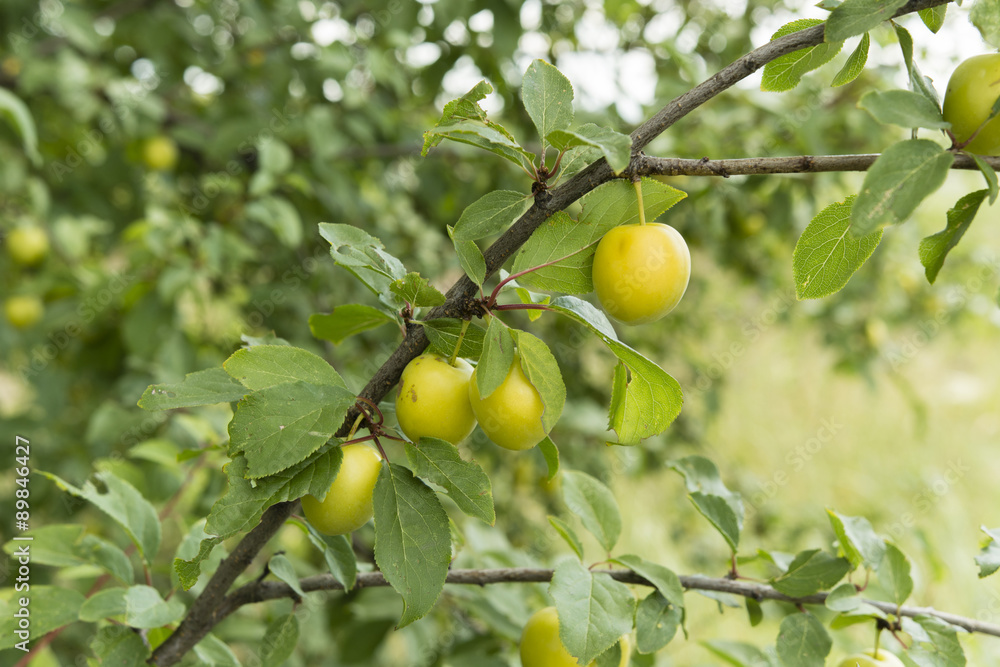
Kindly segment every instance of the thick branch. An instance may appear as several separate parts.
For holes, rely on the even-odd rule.
[[[222,562],[176,631],[156,649],[148,663],[163,667],[174,664],[223,618],[224,594],[291,514],[296,502],[275,504],[265,512],[260,524],[244,537],[230,556]],[[669,103],[656,115],[633,132],[633,160],[650,141],[688,113],[780,56],[823,42],[822,25],[777,39],[749,53],[704,82]],[[527,240],[535,229],[551,214],[567,207],[585,194],[615,177],[603,158],[588,167],[554,190],[540,193],[532,207],[484,252],[488,277],[495,273]],[[410,325],[405,338],[358,395],[378,403],[396,383],[407,363],[423,351],[428,343],[422,326]],[[465,275],[448,291],[446,304],[432,310],[428,318],[464,315],[479,288]],[[951,0],[910,0],[896,15],[901,15],[949,2]],[[338,435],[344,434],[358,413],[352,409]]]
[[[726,593],[758,600],[782,601],[798,605],[823,605],[827,597],[827,592],[796,598],[785,595],[770,586],[738,580],[697,576],[679,576],[681,583],[686,590],[701,590]],[[530,568],[477,569],[450,570],[445,583],[483,586],[501,583],[548,583],[554,574],[552,569]],[[297,594],[284,582],[267,580],[254,582],[241,587],[228,596],[219,610],[220,614],[228,615],[243,605],[280,598],[296,598]],[[1000,637],[1000,625],[987,623],[926,607],[903,606],[897,612],[905,617],[932,616],[968,631]],[[299,583],[305,592],[325,590],[344,590],[330,573],[303,578]],[[649,581],[630,570],[596,570],[626,584],[653,586]],[[389,585],[379,571],[358,574],[356,588],[363,588]],[[887,613],[897,614],[896,604],[864,598],[865,602]]]
[[[632,173],[639,175],[692,176],[719,176],[806,173],[858,171],[866,171],[875,161],[880,154],[857,154],[853,155],[764,157],[712,160],[706,159],[661,158],[641,155],[634,159]],[[977,165],[971,157],[965,154],[956,154],[952,169],[977,170]],[[984,161],[995,169],[1000,170],[1000,157],[982,157]]]

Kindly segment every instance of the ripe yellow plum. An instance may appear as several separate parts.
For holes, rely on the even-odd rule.
[[[339,471],[325,498],[321,501],[310,495],[304,496],[301,501],[305,517],[316,530],[328,535],[339,535],[352,532],[367,523],[373,517],[373,493],[382,465],[381,456],[375,449],[364,443],[357,443],[342,447],[343,458]]]
[[[423,354],[410,361],[402,372],[395,402],[397,419],[404,434],[415,443],[422,437],[436,437],[456,445],[470,434],[477,424],[470,400],[469,383],[474,369],[467,361],[457,358],[453,366],[446,357],[435,354]]]
[[[952,131],[959,143],[964,142],[978,129],[989,116],[992,106],[1000,95],[1000,52],[972,57],[959,64],[949,80],[943,105],[944,119],[952,125]],[[964,149],[975,154],[986,155],[1000,155],[1000,115],[987,123]]]
[[[538,391],[528,380],[523,371],[519,355],[515,354],[513,361],[505,379],[495,391],[485,398],[481,397],[476,380],[476,370],[472,375],[469,386],[469,395],[473,411],[482,429],[495,444],[510,450],[526,450],[532,448],[547,436],[542,423],[544,406]]]
[[[681,234],[671,226],[659,223],[621,225],[610,230],[600,241],[595,252],[592,277],[595,292],[602,307],[612,317],[626,324],[633,325],[648,323],[662,318],[678,304],[685,292],[689,281],[691,268],[690,252]]]
[[[524,627],[520,643],[520,654],[522,667],[580,667],[580,663],[567,650],[560,640],[558,615],[555,607],[546,607],[533,614]],[[628,667],[630,662],[631,642],[628,635],[623,635],[620,641],[622,656],[618,667]],[[592,661],[588,667],[592,667],[596,664]]]

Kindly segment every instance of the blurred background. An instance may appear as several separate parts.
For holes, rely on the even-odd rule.
[[[30,434],[33,466],[81,484],[95,469],[113,470],[168,510],[156,582],[169,589],[173,553],[223,490],[228,406],[149,414],[135,406],[144,388],[222,363],[247,337],[277,336],[326,357],[357,390],[397,344],[400,333],[389,326],[333,346],[310,336],[308,315],[373,297],[330,259],[318,222],[355,224],[380,238],[391,252],[444,290],[461,274],[445,230],[467,205],[493,189],[530,190],[524,174],[484,153],[445,143],[421,159],[422,133],[436,122],[443,104],[485,78],[495,86],[485,108],[527,145],[538,144],[518,96],[521,74],[534,57],[558,65],[576,86],[576,119],[629,131],[663,104],[762,42],[789,19],[826,16],[810,2],[766,0],[327,2],[313,0],[5,1],[0,5],[0,288],[6,317],[0,323],[0,440]],[[955,173],[908,224],[888,230],[878,251],[841,293],[818,302],[795,301],[791,249],[813,214],[860,188],[861,174],[668,179],[690,196],[662,217],[687,238],[695,260],[689,293],[667,320],[618,333],[677,378],[686,391],[685,411],[667,433],[630,450],[603,446],[614,357],[579,327],[548,314],[534,323],[515,313],[507,320],[548,340],[571,390],[565,415],[553,433],[565,466],[589,471],[614,487],[626,520],[621,553],[633,552],[682,572],[720,576],[726,571],[727,546],[695,512],[668,460],[697,452],[716,461],[728,486],[743,493],[748,512],[741,555],[831,546],[826,508],[867,518],[912,558],[917,586],[913,602],[1000,623],[1000,586],[975,575],[981,525],[999,526],[1000,364],[1000,252],[995,211],[984,209],[931,287],[916,254],[920,238],[944,228],[947,208],[983,181],[976,173]],[[762,94],[759,73],[687,117],[646,149],[652,155],[700,158],[877,152],[907,134],[878,124],[855,104],[863,92],[907,85],[896,37],[884,29],[874,32],[870,65],[857,81],[838,89],[828,85],[855,44],[788,94]],[[527,613],[546,603],[543,587],[497,586],[481,591],[449,588],[429,618],[394,633],[400,602],[390,590],[312,596],[304,605],[302,638],[290,665],[518,665],[513,648]],[[544,517],[567,513],[538,453],[501,452],[478,432],[462,449],[491,473],[499,518],[493,529],[455,515],[460,566],[547,565],[569,553]],[[634,665],[718,665],[701,641],[742,638],[761,648],[772,642],[784,607],[768,604],[764,627],[750,628],[745,611],[690,593],[685,637]],[[900,21],[914,34],[917,60],[942,95],[948,74],[962,57],[991,50],[968,23],[967,9],[950,6],[943,31],[933,36],[914,15]],[[31,483],[35,524],[78,522],[118,545],[128,541],[102,517],[36,476]],[[266,623],[290,601],[246,608],[215,631],[243,664],[250,664]],[[69,630],[35,660],[37,665],[80,665],[90,638],[83,625]],[[291,523],[270,548],[285,548],[303,576],[324,567],[298,527]],[[35,570],[39,581],[88,591],[97,570],[84,564]],[[1000,639],[964,639],[971,664],[992,664],[1000,655]],[[871,644],[868,626],[835,633],[834,657]],[[14,478],[4,460],[0,497],[13,498]],[[773,575],[760,559],[743,565],[749,575]],[[362,550],[372,539],[370,526],[357,535]]]

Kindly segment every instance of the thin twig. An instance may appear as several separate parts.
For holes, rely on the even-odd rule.
[[[725,593],[760,600],[780,601],[796,605],[824,605],[827,596],[825,592],[803,597],[788,596],[767,585],[728,578],[712,578],[694,575],[683,575],[678,578],[685,589]],[[452,569],[447,575],[446,584],[483,586],[504,583],[543,583],[551,581],[554,570],[541,568],[502,568],[498,569]],[[926,607],[898,606],[893,603],[868,599],[862,601],[887,613],[908,617],[931,616],[971,632],[1000,637],[1000,625],[980,621]],[[268,580],[249,583],[230,593],[219,608],[219,613],[224,617],[244,605],[276,599],[297,596],[296,592],[287,584],[280,581]],[[304,592],[344,590],[342,584],[328,573],[304,578],[299,583]],[[593,570],[594,573],[606,574],[623,583],[647,586],[654,586],[647,579],[629,570]],[[389,585],[380,572],[358,573],[356,588],[379,587]]]
[[[880,154],[853,154],[847,155],[764,157],[754,157],[716,160],[655,157],[640,155],[635,158],[631,172],[638,175],[693,176],[718,176],[784,174],[830,172],[867,171]],[[978,170],[975,161],[968,154],[958,153],[951,168],[963,170]],[[1000,170],[1000,157],[981,157],[984,161],[995,169]]]

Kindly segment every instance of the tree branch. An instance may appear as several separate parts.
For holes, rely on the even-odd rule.
[[[265,512],[259,525],[243,538],[229,557],[222,562],[177,629],[154,652],[148,662],[163,667],[176,663],[224,617],[222,606],[228,598],[222,597],[294,510],[296,502],[275,504]],[[823,42],[823,25],[776,39],[756,49],[669,103],[659,112],[633,132],[633,162],[647,144],[682,117],[778,57]],[[564,209],[588,192],[615,177],[605,160],[601,159],[586,168],[564,184],[549,192],[539,192],[531,208],[484,252],[488,278],[496,272],[552,213]],[[378,403],[396,383],[406,365],[429,345],[422,325],[410,324],[404,339],[358,395]],[[479,288],[466,275],[448,290],[446,303],[432,310],[427,319],[467,314]],[[952,0],[911,0],[897,12],[896,16],[947,3]],[[338,435],[345,434],[358,414],[356,410],[350,410]]]
[[[854,155],[760,157],[714,160],[652,157],[640,154],[633,160],[631,172],[638,175],[693,176],[719,176],[779,174],[856,171],[866,171],[875,161],[880,154],[856,154]],[[978,170],[977,165],[970,155],[958,153],[951,169]],[[1000,157],[981,157],[984,161],[995,169],[1000,170]]]
[[[799,605],[823,605],[828,594],[824,592],[798,598],[785,595],[770,586],[738,580],[687,575],[678,577],[685,590],[700,590],[731,594],[754,599],[779,601]],[[462,569],[449,571],[446,581],[449,584],[482,586],[503,583],[543,583],[551,581],[554,570],[538,568],[503,568],[499,569]],[[285,582],[269,580],[249,583],[236,590],[225,599],[219,610],[220,614],[227,615],[244,605],[281,598],[294,598],[298,596]],[[902,606],[897,612],[905,617],[932,616],[971,632],[1000,637],[1000,625],[987,623],[926,607]],[[300,586],[304,592],[343,590],[343,586],[328,573],[301,579]],[[653,586],[647,579],[629,570],[592,570],[596,573],[604,573],[621,582],[634,585]],[[358,574],[356,588],[378,587],[389,585],[379,571]],[[865,603],[891,614],[897,614],[896,604],[863,598]]]

